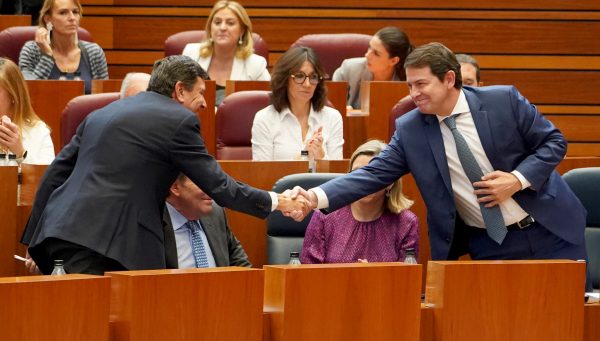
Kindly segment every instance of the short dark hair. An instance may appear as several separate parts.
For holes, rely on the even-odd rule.
[[[411,52],[404,64],[404,68],[414,67],[419,68],[429,66],[433,74],[442,82],[448,71],[452,71],[456,74],[454,87],[457,89],[462,89],[462,82],[461,67],[453,52],[441,43],[433,42],[418,47]]]
[[[322,78],[327,77],[315,52],[310,47],[294,47],[285,52],[276,63],[273,70],[271,78],[271,89],[272,91],[271,100],[274,107],[279,112],[290,105],[288,95],[288,81],[291,75],[299,71],[305,61],[311,62],[316,74]],[[317,85],[314,93],[311,99],[312,106],[315,111],[319,111],[325,106],[327,99],[327,91],[323,78]]]
[[[476,72],[476,81],[480,83],[480,67],[476,59],[471,56],[467,54],[456,54],[456,58],[459,63],[466,64],[470,64],[475,68]]]
[[[395,66],[395,74],[402,80],[406,80],[405,70],[403,65],[406,58],[412,51],[414,47],[411,43],[406,33],[399,28],[390,26],[381,29],[377,32],[375,34],[379,39],[388,53],[390,58],[399,57],[399,61]]]
[[[191,91],[196,83],[198,76],[204,80],[208,79],[208,75],[199,64],[189,57],[181,55],[171,55],[155,62],[149,83],[148,91],[154,91],[170,98],[175,88],[175,84],[180,80],[183,84],[185,89]]]

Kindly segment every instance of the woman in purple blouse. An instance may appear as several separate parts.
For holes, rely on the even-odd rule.
[[[403,261],[407,249],[413,249],[418,257],[419,237],[418,217],[409,209],[413,202],[405,197],[402,192],[401,178],[386,188],[363,198],[349,205],[327,215],[315,210],[305,235],[301,257],[301,263],[347,263],[360,261],[377,262],[384,262]],[[380,153],[388,145],[376,139],[365,143],[357,148],[350,159],[350,172],[369,163],[372,158]]]

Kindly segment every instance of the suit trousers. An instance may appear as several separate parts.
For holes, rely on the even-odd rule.
[[[48,238],[36,248],[43,250],[48,256],[43,258],[53,260],[62,259],[65,271],[68,273],[73,273],[99,275],[103,275],[107,271],[123,271],[127,269],[118,262],[110,258],[104,256],[86,247],[59,239],[55,238]],[[47,264],[38,264],[38,266],[44,274],[51,274],[54,265],[49,263]]]

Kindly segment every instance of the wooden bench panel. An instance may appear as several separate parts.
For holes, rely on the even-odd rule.
[[[29,15],[0,15],[0,31],[1,31],[7,28],[15,26],[27,26],[31,25],[31,16]]]
[[[323,18],[259,18],[253,18],[254,31],[259,33],[267,42],[272,51],[284,51],[297,39],[303,35],[315,33],[342,33],[351,32],[372,34],[385,25],[395,25],[404,28],[416,45],[439,40],[457,52],[496,54],[508,53],[513,54],[568,54],[595,55],[600,54],[600,44],[588,44],[600,35],[600,22],[592,21],[479,20],[458,20],[452,17],[447,20],[414,19],[387,20],[383,19]],[[169,17],[131,16],[119,16],[113,18],[114,22],[112,26],[114,44],[113,49],[131,49],[162,50],[164,41],[169,35],[185,30],[200,29],[204,26],[205,18],[178,17],[172,20],[164,20]],[[86,27],[94,36],[102,34],[102,29],[112,29],[91,21]],[[125,31],[128,34],[117,34]]]
[[[558,129],[560,129],[563,134],[569,142],[589,142],[600,143],[600,116],[584,115],[546,115],[546,117],[555,124]]]
[[[600,104],[600,96],[598,96],[598,87],[591,84],[597,84],[600,77],[600,72],[596,71],[552,71],[548,70],[544,71],[518,70],[484,70],[485,84],[490,85],[500,84],[507,85],[515,85],[522,94],[531,102],[535,104],[579,104],[596,105]]]
[[[596,10],[600,9],[600,3],[594,0],[582,0],[575,2],[567,0],[524,0],[520,1],[506,0],[501,0],[490,2],[484,2],[477,0],[450,0],[452,1],[434,2],[427,3],[427,7],[445,9],[445,8],[468,9],[528,9],[533,8],[550,10],[561,9]],[[283,1],[277,0],[245,0],[243,3],[246,8],[257,7],[279,7],[310,8],[345,8],[349,7],[356,8],[422,8],[424,3],[406,0],[373,0],[369,1],[357,0],[339,0],[334,2],[330,2],[319,0],[305,0],[300,2],[288,0]],[[82,0],[82,5],[143,5],[152,6],[156,4],[155,0]],[[210,7],[215,3],[211,0],[173,0],[168,2],[172,6],[197,6]]]

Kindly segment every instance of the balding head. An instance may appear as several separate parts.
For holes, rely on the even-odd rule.
[[[120,92],[120,97],[123,98],[136,95],[140,92],[147,90],[150,78],[150,74],[133,72],[127,74],[123,80]]]

